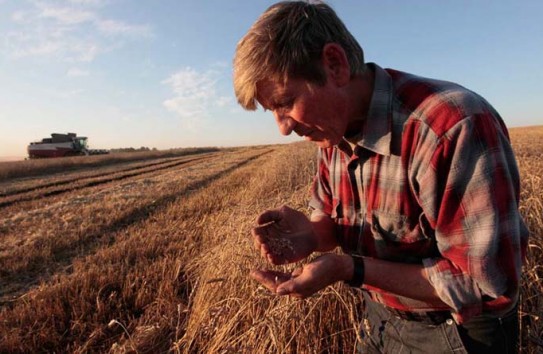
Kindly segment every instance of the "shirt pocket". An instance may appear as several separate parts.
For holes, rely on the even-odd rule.
[[[406,215],[397,214],[373,210],[371,216],[371,232],[376,240],[382,239],[388,243],[395,243],[410,244],[422,241],[427,241],[428,237],[419,224],[419,220],[412,222]]]

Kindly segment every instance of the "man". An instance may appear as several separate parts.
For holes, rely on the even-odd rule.
[[[313,211],[309,219],[302,213],[286,207],[261,213],[253,232],[255,246],[271,264],[299,262],[314,252],[327,252],[340,245],[345,253],[326,253],[289,274],[268,270],[254,270],[251,276],[277,294],[304,298],[340,280],[363,289],[365,325],[361,327],[361,352],[513,352],[517,350],[518,323],[517,308],[522,263],[526,249],[528,232],[518,212],[519,174],[503,121],[491,105],[478,95],[454,83],[424,78],[364,62],[362,49],[330,7],[322,3],[282,2],[272,6],[257,20],[238,44],[234,61],[234,86],[239,103],[246,109],[255,110],[258,104],[272,112],[281,133],[287,135],[293,132],[319,145],[318,170],[314,182],[310,204]]]

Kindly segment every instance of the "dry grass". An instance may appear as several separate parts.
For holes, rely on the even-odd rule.
[[[250,269],[265,265],[250,243],[249,232],[257,215],[263,210],[287,204],[305,211],[310,180],[314,172],[315,148],[303,143],[264,149],[236,151],[190,167],[178,166],[153,175],[139,176],[105,185],[78,189],[62,195],[17,204],[2,209],[0,224],[0,291],[3,304],[0,310],[0,352],[21,353],[35,352],[192,353],[354,353],[359,303],[357,294],[339,284],[302,301],[271,296],[247,276]],[[541,296],[543,284],[543,186],[541,182],[543,128],[513,130],[512,135],[522,175],[523,191],[521,208],[532,233],[522,292],[522,335],[524,352],[535,353],[541,350],[543,303]]]
[[[81,156],[50,159],[35,159],[20,161],[0,162],[0,181],[6,180],[19,177],[25,177],[56,173],[64,173],[71,170],[78,170],[84,168],[93,168],[111,165],[115,165],[123,162],[140,161],[162,158],[183,156],[209,152],[219,151],[221,149],[214,147],[206,147],[202,148],[189,148],[160,151],[131,152],[123,153],[113,153],[105,155]]]
[[[543,126],[512,129],[511,136],[521,175],[521,212],[528,227],[531,232],[528,250],[527,263],[524,268],[521,306],[522,318],[522,340],[527,352],[534,353],[541,353],[543,349],[543,211]]]

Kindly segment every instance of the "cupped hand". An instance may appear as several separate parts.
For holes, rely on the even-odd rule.
[[[312,295],[322,289],[338,281],[349,279],[352,275],[352,258],[347,255],[343,255],[332,253],[328,253],[317,258],[313,261],[301,267],[296,269],[291,273],[287,273],[269,270],[252,270],[250,276],[272,292],[278,295],[287,295],[302,299]]]
[[[296,262],[307,257],[316,249],[317,243],[316,237],[310,220],[302,213],[286,206],[281,207],[282,208],[267,211],[260,215],[257,220],[258,225],[252,229],[252,233],[255,247],[267,261],[273,264],[283,264]]]

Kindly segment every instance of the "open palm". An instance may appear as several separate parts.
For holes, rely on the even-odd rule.
[[[260,254],[272,264],[279,264],[292,263],[303,259],[310,255],[316,248],[317,243],[311,222],[304,214],[286,206],[281,207],[281,208],[267,211],[260,215],[257,221],[258,226],[254,227],[252,231],[255,247],[262,253]]]

